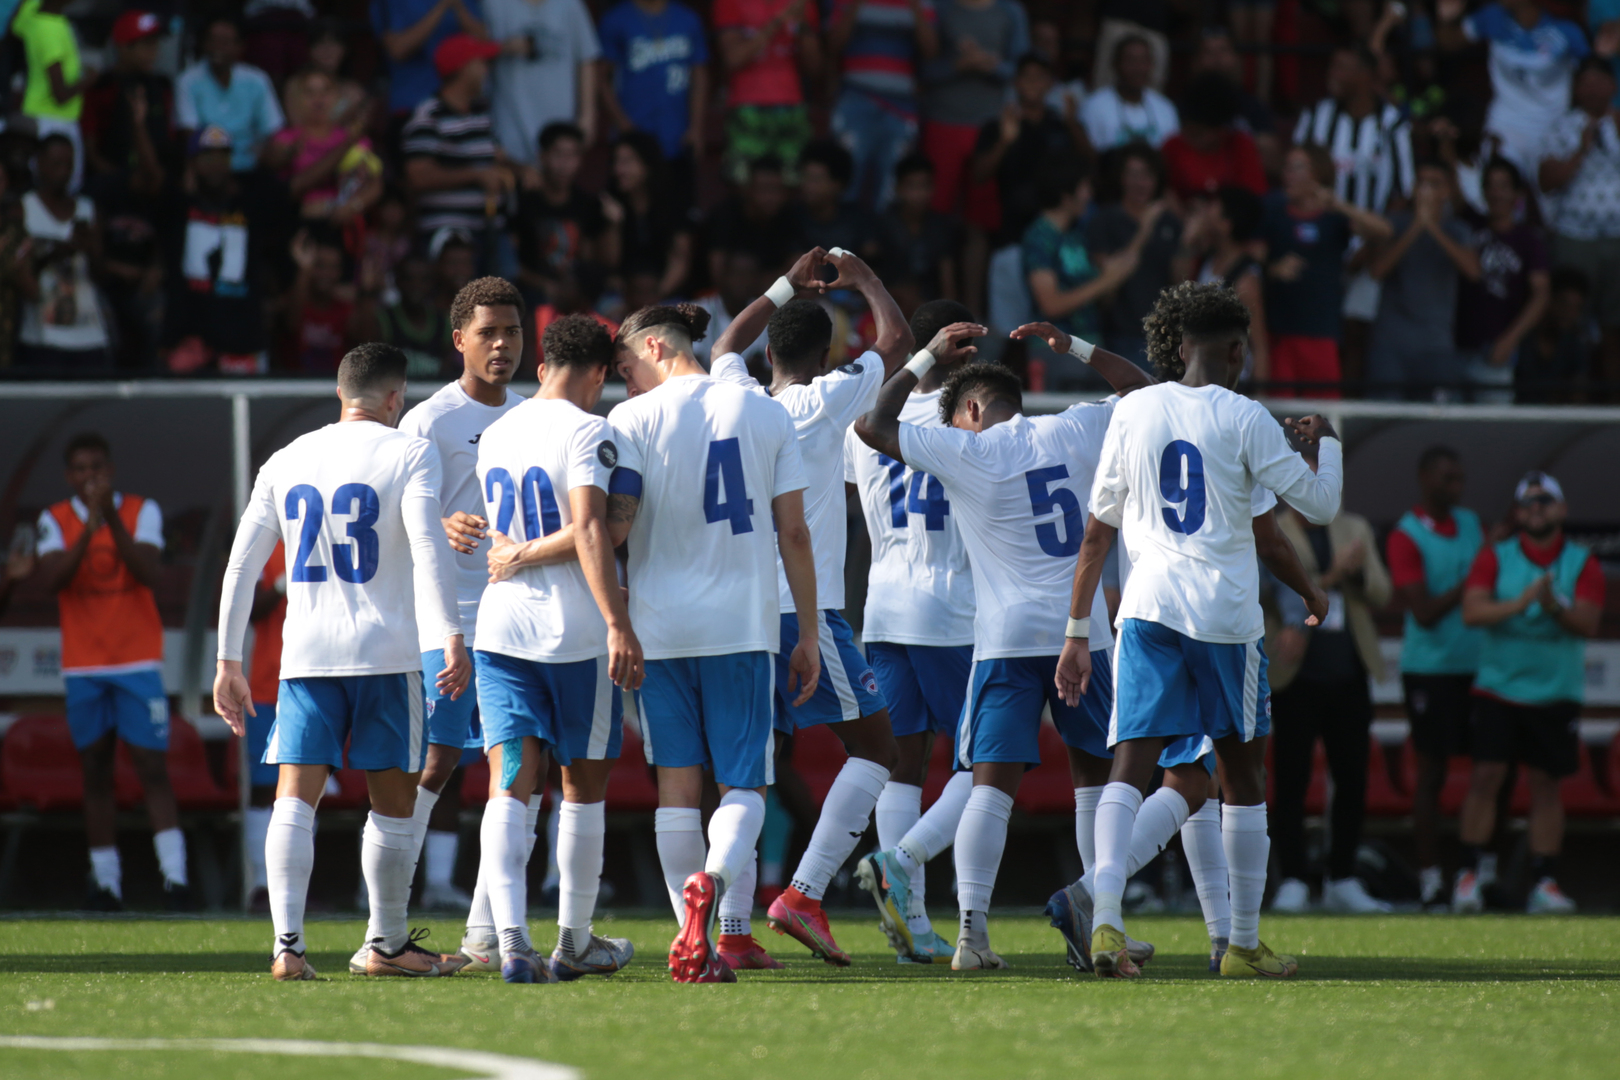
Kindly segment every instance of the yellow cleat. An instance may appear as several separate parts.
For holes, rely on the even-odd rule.
[[[1095,927],[1091,938],[1091,956],[1095,972],[1102,978],[1133,978],[1140,975],[1140,969],[1129,955],[1127,938],[1123,931],[1109,925],[1103,924]]]
[[[1253,950],[1230,944],[1220,964],[1220,974],[1224,977],[1253,978],[1291,978],[1297,974],[1298,962],[1294,957],[1276,954],[1263,941]]]

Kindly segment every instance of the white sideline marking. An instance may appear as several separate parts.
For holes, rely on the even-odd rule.
[[[88,1037],[18,1036],[0,1035],[0,1048],[75,1051],[188,1050],[304,1056],[386,1058],[424,1065],[471,1070],[470,1076],[495,1080],[581,1080],[582,1074],[572,1067],[483,1051],[429,1046],[402,1046],[372,1043],[255,1039],[123,1039]]]

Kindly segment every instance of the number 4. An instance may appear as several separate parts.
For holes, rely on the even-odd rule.
[[[711,441],[705,472],[704,501],[705,518],[708,523],[729,521],[733,536],[753,531],[753,501],[747,497],[738,437]]]

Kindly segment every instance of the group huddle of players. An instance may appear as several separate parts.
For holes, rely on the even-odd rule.
[[[1263,764],[1270,709],[1256,556],[1320,616],[1327,606],[1273,520],[1278,494],[1314,523],[1338,512],[1341,446],[1321,417],[1288,422],[1299,454],[1264,407],[1231,391],[1244,365],[1249,314],[1229,288],[1187,283],[1164,293],[1147,327],[1159,376],[1042,322],[1012,331],[1090,364],[1117,394],[1055,415],[1025,416],[1017,375],[974,358],[985,329],[953,301],[926,303],[909,320],[858,256],[812,249],[715,340],[709,371],[692,354],[709,317],[690,305],[642,308],[612,333],[587,315],[553,321],[541,338],[540,392],[525,400],[506,390],[522,354],[522,296],[501,278],[477,279],[457,297],[451,319],[465,374],[405,414],[405,355],[380,343],[351,350],[338,371],[341,420],[291,442],[262,466],[230,557],[222,602],[216,708],[238,730],[253,709],[240,663],[255,581],[279,541],[288,562],[280,698],[264,761],[280,769],[266,848],[276,979],[314,979],[302,936],[316,806],[332,768],[367,769],[372,805],[361,847],[371,918],[351,973],[427,977],[496,968],[508,982],[549,982],[615,972],[632,959],[631,943],[591,931],[602,866],[607,780],[621,745],[622,690],[635,691],[641,739],[657,777],[656,850],[680,927],[667,958],[675,982],[735,982],[735,971],[781,967],[751,935],[759,838],[780,735],[829,724],[848,752],[788,888],[768,906],[768,923],[832,965],[848,965],[820,903],[875,815],[880,849],[857,864],[899,962],[997,970],[986,921],[1014,798],[1048,710],[1069,753],[1083,878],[1056,892],[1046,908],[1075,968],[1131,978],[1153,949],[1124,935],[1124,882],[1180,829],[1211,937],[1211,969],[1228,976],[1290,977],[1298,967],[1257,937],[1268,852]],[[426,825],[416,785],[432,745],[456,754],[474,739],[491,762],[477,888],[460,950],[432,953],[407,926],[407,904]],[[559,941],[547,959],[527,933],[526,872],[549,758],[561,766]],[[861,652],[842,614],[847,491],[859,497],[873,550]],[[832,288],[859,291],[874,315],[875,343],[852,362],[827,370],[833,326],[817,298]],[[954,942],[934,930],[925,908],[924,863],[953,846],[960,916]],[[934,738],[951,739],[954,773],[925,814],[922,789]],[[739,352],[767,331],[770,386],[754,380]],[[1112,623],[1098,584],[1116,549],[1122,596]],[[604,419],[594,411],[614,370],[630,392]],[[707,773],[721,793],[704,833],[700,808]]]

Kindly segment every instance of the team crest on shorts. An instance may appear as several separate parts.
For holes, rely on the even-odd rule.
[[[879,693],[879,688],[873,672],[869,668],[861,675],[861,681],[864,688],[869,692],[875,695]]]
[[[436,700],[430,697],[425,700],[425,712],[426,718],[430,719],[434,714],[436,707]]]
[[[1269,692],[1265,700],[1265,714],[1269,721],[1272,716],[1272,698]]]
[[[611,468],[616,467],[618,456],[616,446],[611,440],[604,440],[599,445],[597,452],[598,459],[604,467]]]

